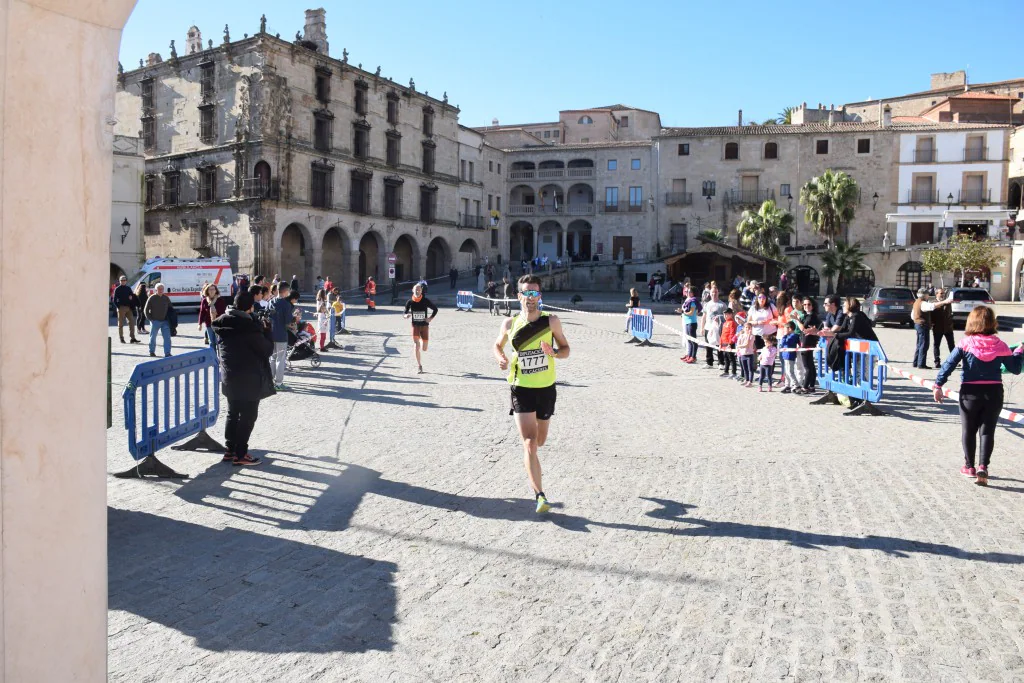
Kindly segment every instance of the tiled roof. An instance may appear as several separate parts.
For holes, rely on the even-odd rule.
[[[950,96],[948,99],[979,99],[1002,100],[1010,99],[1015,100],[1020,99],[1011,95],[1002,95],[993,93],[972,91],[968,91],[955,95]]]
[[[530,152],[537,151],[552,152],[582,150],[590,150],[604,148],[649,147],[652,141],[641,140],[639,141],[613,141],[586,143],[578,143],[554,145],[542,145],[503,149],[507,152]]]
[[[847,103],[843,106],[849,107],[876,104],[880,101],[885,102],[908,99],[917,99],[931,95],[944,95],[954,90],[958,89],[962,91],[964,85],[956,85],[900,95],[859,101]],[[1012,79],[978,84],[969,86],[978,89],[989,88],[999,86],[1024,86],[1024,79]]]
[[[659,137],[683,137],[769,135],[816,134],[826,133],[831,134],[866,132],[873,132],[886,129],[881,127],[877,122],[844,122],[835,124],[821,123],[814,123],[798,125],[784,125],[780,124],[716,127],[685,127],[663,128]],[[996,124],[935,122],[917,117],[896,117],[888,130],[901,132],[920,130],[959,130],[982,128],[1006,128],[1008,124]],[[909,121],[899,121],[903,118],[914,119]]]
[[[481,132],[493,132],[512,129],[520,129],[537,127],[542,126],[556,126],[561,124],[558,120],[554,122],[528,123],[524,124],[502,124],[495,126],[482,126],[470,127],[474,130]]]

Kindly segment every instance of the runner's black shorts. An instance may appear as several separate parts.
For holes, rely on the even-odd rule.
[[[556,386],[553,384],[547,387],[539,388],[524,387],[512,385],[511,390],[511,407],[509,415],[516,413],[536,413],[537,420],[549,420],[554,412],[556,400]]]

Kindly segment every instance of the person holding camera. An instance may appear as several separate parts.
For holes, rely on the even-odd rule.
[[[221,390],[228,403],[228,413],[225,431],[226,452],[222,460],[232,462],[233,466],[256,466],[263,462],[248,452],[248,442],[257,419],[260,400],[274,396],[275,391],[269,359],[274,347],[270,329],[253,316],[255,300],[246,290],[236,296],[233,306],[211,323],[215,336],[221,369]]]

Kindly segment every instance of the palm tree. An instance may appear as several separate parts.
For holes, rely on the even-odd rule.
[[[822,174],[809,180],[800,190],[799,203],[805,207],[805,221],[813,226],[814,230],[829,240],[830,246],[834,246],[844,223],[849,223],[854,217],[856,204],[859,198],[859,187],[854,179],[842,171],[835,172],[827,168]]]
[[[781,255],[780,240],[793,232],[794,217],[789,213],[778,208],[774,200],[765,200],[757,212],[748,210],[743,212],[741,220],[737,225],[737,232],[740,238],[741,244],[757,254],[773,259],[778,260]]]
[[[777,117],[773,123],[789,125],[792,123],[792,115],[795,109],[795,108],[791,106],[787,106],[779,113]]]
[[[841,242],[836,244],[834,248],[827,251],[822,255],[823,271],[827,278],[827,294],[833,294],[833,276],[838,276],[838,291],[842,291],[844,287],[844,281],[856,271],[866,268],[863,259],[864,255],[857,244],[851,245]]]
[[[723,242],[725,241],[725,236],[722,230],[716,229],[711,229],[700,232],[698,235],[699,237],[703,237],[714,241]]]

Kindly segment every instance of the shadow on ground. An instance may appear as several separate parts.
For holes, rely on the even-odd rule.
[[[395,614],[394,563],[372,560],[293,541],[230,528],[215,529],[145,513],[108,508],[109,609],[127,611],[195,638],[196,646],[213,651],[292,652],[361,652],[392,649],[392,623]]]

